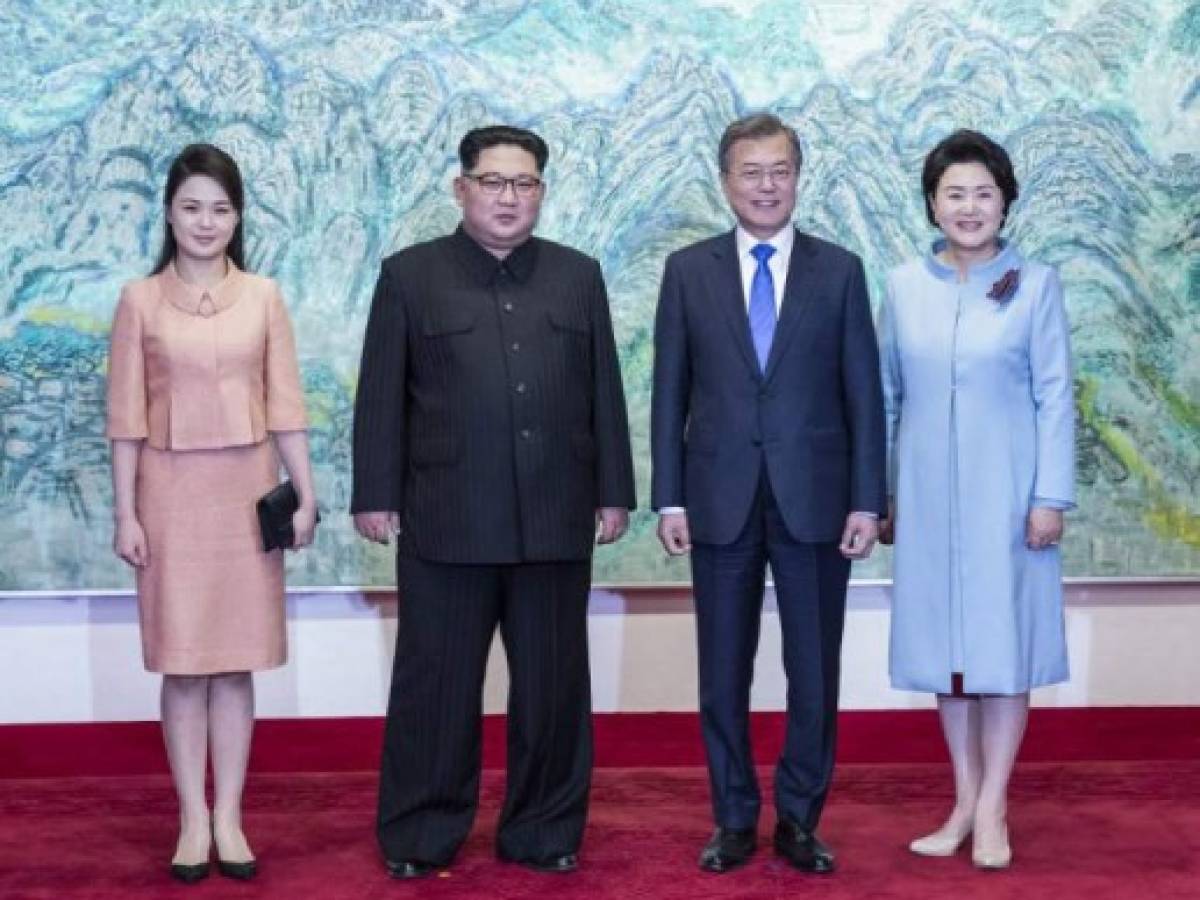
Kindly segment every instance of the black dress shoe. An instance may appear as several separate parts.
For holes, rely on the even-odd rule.
[[[777,823],[774,835],[774,846],[776,853],[797,869],[811,873],[826,874],[834,871],[835,865],[833,852],[811,832],[792,820],[782,819]]]
[[[385,860],[386,869],[390,877],[402,880],[414,879],[428,876],[434,872],[436,866],[427,862],[415,860]]]
[[[699,860],[699,866],[702,870],[715,873],[724,873],[743,865],[751,858],[756,848],[756,829],[735,829],[718,827],[702,851]]]
[[[217,867],[220,874],[225,877],[242,881],[249,881],[256,877],[257,871],[256,859],[242,862],[231,862],[218,859]]]
[[[501,860],[521,865],[534,871],[553,874],[566,874],[576,871],[579,865],[577,853],[567,853],[543,857],[524,859],[513,858],[502,853],[498,855]]]
[[[578,869],[578,856],[574,853],[566,853],[558,855],[535,860],[526,861],[522,863],[529,868],[539,872],[558,874],[572,873]]]
[[[171,863],[170,868],[170,873],[173,878],[187,884],[193,884],[208,877],[210,869],[210,863],[206,861],[198,864],[185,864]]]

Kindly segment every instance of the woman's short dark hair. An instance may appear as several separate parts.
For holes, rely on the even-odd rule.
[[[1010,157],[1003,147],[982,133],[967,129],[958,129],[942,140],[929,153],[924,162],[922,177],[922,186],[927,216],[930,223],[936,227],[932,199],[945,172],[950,166],[961,163],[980,163],[990,172],[1002,194],[1004,202],[1002,225],[1007,216],[1010,206],[1018,198],[1018,185]]]
[[[462,171],[467,172],[474,168],[482,151],[493,147],[505,145],[515,146],[530,153],[534,157],[539,174],[543,172],[548,161],[549,151],[547,144],[540,136],[529,130],[517,127],[504,125],[493,125],[470,130],[461,140],[458,151]]]
[[[186,146],[170,164],[164,194],[164,208],[169,209],[175,195],[183,183],[193,175],[207,176],[217,182],[227,195],[238,215],[238,222],[225,253],[238,268],[245,269],[243,230],[244,216],[244,188],[240,172],[234,159],[226,152],[211,144],[198,143]],[[166,222],[161,250],[152,274],[162,272],[176,256],[177,247],[172,227]]]
[[[786,136],[793,151],[795,165],[797,170],[801,168],[803,156],[800,141],[795,130],[772,113],[754,113],[735,120],[725,129],[718,146],[718,157],[719,169],[723,174],[729,171],[731,149],[737,141],[770,138],[782,133]]]

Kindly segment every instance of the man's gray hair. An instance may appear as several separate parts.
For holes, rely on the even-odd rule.
[[[718,150],[718,160],[721,173],[729,172],[729,159],[732,146],[739,140],[767,138],[780,134],[786,135],[793,149],[795,166],[798,171],[802,164],[803,156],[800,142],[796,131],[774,114],[764,112],[747,115],[732,122],[725,130],[720,140]]]

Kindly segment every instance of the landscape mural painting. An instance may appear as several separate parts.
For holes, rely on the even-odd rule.
[[[459,137],[470,127],[505,121],[539,130],[552,147],[541,233],[598,257],[606,272],[627,390],[641,505],[628,538],[597,555],[596,581],[626,585],[685,581],[686,563],[668,562],[653,535],[647,442],[654,306],[664,258],[676,248],[732,226],[719,187],[714,148],[726,123],[749,110],[772,109],[799,130],[805,153],[796,222],[863,255],[876,303],[888,268],[926,249],[936,233],[927,224],[918,179],[926,150],[956,126],[975,127],[1002,141],[1012,154],[1022,189],[1006,231],[1027,255],[1059,267],[1071,314],[1077,400],[1079,509],[1070,515],[1064,549],[1068,576],[1194,576],[1200,564],[1200,3],[1109,0],[896,0],[884,2],[410,0],[226,0],[117,4],[72,0],[10,0],[0,17],[0,401],[0,590],[128,588],[132,578],[111,553],[111,493],[104,414],[107,333],[121,283],[148,273],[162,237],[162,184],[171,157],[189,141],[214,141],[237,157],[248,184],[247,234],[250,268],[280,280],[296,329],[312,426],[311,437],[324,518],[314,550],[289,558],[291,586],[380,586],[394,581],[392,553],[357,539],[348,515],[352,410],[362,331],[382,256],[452,229],[459,217],[450,192]],[[889,557],[885,551],[855,568],[855,577],[886,577]]]

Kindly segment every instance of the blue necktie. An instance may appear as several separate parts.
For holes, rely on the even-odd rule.
[[[750,252],[758,262],[751,284],[748,311],[751,334],[761,371],[765,372],[776,325],[776,310],[773,277],[768,266],[768,260],[776,252],[774,247],[764,242],[753,247]]]

